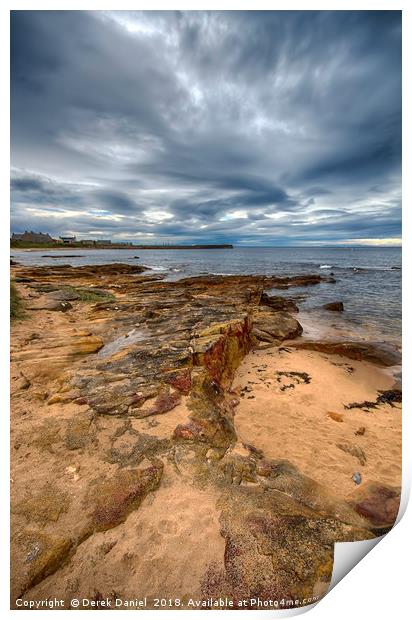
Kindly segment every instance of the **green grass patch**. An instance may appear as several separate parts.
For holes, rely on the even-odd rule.
[[[98,302],[106,302],[115,300],[115,296],[107,291],[95,290],[91,288],[75,287],[71,286],[67,286],[62,290],[78,295],[80,301],[93,303]]]
[[[16,285],[12,282],[10,282],[10,316],[11,320],[23,318],[24,314],[24,306],[23,301],[17,290]]]

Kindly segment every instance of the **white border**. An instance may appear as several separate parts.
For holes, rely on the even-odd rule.
[[[2,531],[4,539],[1,549],[1,591],[0,606],[6,617],[15,613],[30,613],[9,611],[9,553],[8,530],[9,440],[8,420],[9,402],[9,362],[6,343],[9,337],[9,314],[8,291],[9,265],[9,177],[10,161],[8,136],[9,128],[9,10],[55,10],[59,9],[84,10],[114,9],[119,10],[136,10],[140,9],[163,10],[185,9],[256,10],[403,10],[403,224],[406,241],[412,232],[410,210],[412,206],[411,177],[412,165],[410,148],[412,132],[410,113],[411,109],[412,12],[406,1],[370,1],[360,0],[307,2],[290,0],[286,3],[259,1],[251,1],[168,2],[106,1],[74,0],[68,2],[4,0],[0,9],[0,39],[2,47],[0,61],[2,81],[1,147],[1,192],[0,229],[2,237],[0,246],[3,301],[0,305],[2,331],[0,365],[0,388],[4,406],[0,409],[2,430],[0,434],[2,460],[1,477],[4,484]],[[355,612],[357,617],[373,616],[378,619],[390,617],[405,618],[409,610],[410,564],[407,560],[405,545],[411,530],[412,512],[410,508],[405,517],[353,571],[316,606],[310,616],[319,620],[347,618],[349,613]],[[409,494],[412,465],[411,451],[406,443],[412,429],[408,414],[412,411],[408,384],[404,380],[403,461],[402,514],[405,509]],[[408,316],[407,309],[411,309],[411,259],[409,245],[403,249],[403,302],[404,316]],[[410,373],[412,344],[407,322],[404,326],[403,347],[404,378]],[[286,610],[282,612],[246,612],[255,616],[291,615]],[[246,613],[229,611],[208,611],[219,618],[223,614]],[[66,611],[48,611],[48,617],[52,618]],[[182,612],[168,610],[169,620]],[[292,611],[302,613],[310,608]],[[187,614],[201,613],[187,610]],[[150,615],[159,612],[145,611]],[[357,543],[342,543],[349,546]]]

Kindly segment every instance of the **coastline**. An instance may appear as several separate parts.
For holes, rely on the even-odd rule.
[[[220,249],[233,249],[234,246],[230,244],[206,244],[184,245],[134,245],[114,244],[104,244],[88,245],[88,246],[80,244],[54,245],[46,245],[39,247],[22,246],[18,245],[10,247],[10,251],[16,250],[21,251],[62,250],[106,250],[157,250],[197,250]]]
[[[262,596],[267,576],[280,596],[288,594],[298,600],[327,592],[333,563],[333,543],[338,540],[364,540],[389,530],[396,516],[399,496],[401,423],[399,387],[387,371],[401,362],[396,350],[347,338],[339,344],[345,355],[318,350],[298,348],[316,340],[302,333],[298,308],[281,290],[331,283],[330,277],[316,274],[292,277],[260,276],[203,276],[169,282],[139,266],[121,264],[78,268],[14,266],[12,270],[26,305],[26,317],[12,325],[12,494],[13,594],[34,598],[51,591],[69,600],[75,580],[82,585],[82,595],[93,597],[93,586],[106,596],[119,588],[125,598],[152,582],[149,598],[158,590],[171,597],[179,593],[200,597],[239,594],[232,570],[241,575],[242,593],[256,593],[256,574]],[[281,578],[296,568],[296,552],[301,554],[301,574],[294,580]],[[187,561],[195,553],[199,560],[193,574],[187,575]],[[256,554],[256,543],[269,548],[266,556]],[[279,549],[274,542],[281,532],[285,548]],[[351,477],[360,473],[360,485]]]
[[[396,345],[400,345],[401,321],[400,305],[401,269],[392,268],[400,265],[400,254],[389,248],[382,252],[372,248],[362,251],[358,249],[342,250],[325,250],[319,249],[314,252],[303,249],[293,251],[283,248],[245,249],[235,248],[230,252],[216,251],[147,251],[137,253],[133,250],[119,252],[112,250],[105,252],[94,252],[90,249],[86,252],[73,251],[63,252],[13,252],[11,259],[25,265],[57,265],[63,262],[75,266],[124,262],[132,265],[143,264],[151,268],[151,272],[158,272],[169,281],[200,275],[273,274],[288,276],[298,273],[327,275],[332,272],[337,283],[332,287],[327,284],[311,289],[305,288],[299,291],[298,303],[301,317],[310,328],[328,324],[327,330],[331,332],[341,331],[344,338],[345,331],[367,339],[384,339]],[[344,305],[344,312],[334,313],[323,311],[321,305],[340,299]]]

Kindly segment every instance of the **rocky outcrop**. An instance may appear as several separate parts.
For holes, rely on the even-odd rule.
[[[221,533],[226,542],[223,565],[211,565],[204,576],[202,589],[204,597],[226,596],[237,602],[244,599],[287,600],[290,607],[308,604],[314,595],[323,596],[328,588],[333,567],[334,545],[336,541],[347,541],[371,538],[368,532],[354,526],[348,526],[335,519],[326,519],[318,514],[306,511],[282,493],[259,494],[248,488],[238,488],[224,501],[221,519]]]
[[[343,302],[339,301],[337,301],[333,302],[327,303],[322,306],[322,308],[329,311],[337,312],[341,312],[345,309],[344,308]]]
[[[290,600],[292,606],[306,604],[311,596],[324,594],[328,587],[333,566],[333,550],[335,541],[365,540],[374,536],[365,527],[365,521],[351,506],[330,496],[325,489],[300,473],[292,464],[285,461],[270,461],[265,459],[260,451],[251,446],[237,444],[228,450],[217,466],[230,486],[226,489],[222,500],[221,533],[226,540],[223,565],[212,564],[203,577],[202,591],[205,597],[225,596],[237,600],[260,597],[261,599]]]
[[[205,367],[212,378],[224,385],[229,385],[233,378],[234,372],[251,347],[251,341],[250,337],[253,319],[251,319],[245,314],[227,322],[215,324],[195,334],[191,341],[191,345],[193,349],[193,365]]]
[[[189,420],[186,424],[178,425],[174,432],[174,439],[194,442],[226,450],[236,439],[236,435],[233,422],[234,412],[233,404],[217,380],[210,375],[207,369],[198,368],[192,375],[192,387],[188,404],[190,415]]]
[[[123,263],[109,263],[111,264],[74,266],[70,265],[54,265],[46,267],[24,267],[25,277],[30,278],[36,281],[43,279],[42,277],[47,273],[47,279],[50,280],[56,279],[74,280],[89,278],[97,278],[103,276],[112,276],[140,274],[150,268],[139,265],[130,265]]]
[[[357,341],[341,341],[337,342],[325,341],[301,341],[303,342],[293,343],[294,348],[319,351],[324,353],[340,355],[351,359],[367,361],[382,366],[391,366],[400,364],[401,360],[401,355],[395,347],[386,343]]]
[[[269,308],[258,308],[252,315],[252,321],[253,325],[252,334],[255,342],[261,342],[273,344],[278,344],[285,340],[295,338],[301,335],[303,330],[299,322],[288,313],[275,311]]]
[[[183,285],[199,285],[206,286],[210,288],[215,286],[228,285],[242,285],[253,282],[266,290],[273,288],[278,289],[287,289],[293,287],[311,286],[324,282],[335,283],[334,277],[326,276],[322,276],[318,274],[307,274],[295,276],[258,276],[239,275],[229,276],[211,275],[191,277],[180,280]]]
[[[276,311],[295,312],[300,311],[297,305],[293,299],[276,295],[269,295],[264,292],[261,296],[260,304],[264,306],[268,306]]]

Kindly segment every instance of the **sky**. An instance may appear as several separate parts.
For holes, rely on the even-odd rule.
[[[232,243],[238,246],[319,245],[400,245],[401,230],[401,11],[223,11],[160,12],[156,11],[12,11],[11,22],[11,231],[35,230],[60,235],[151,243]]]

